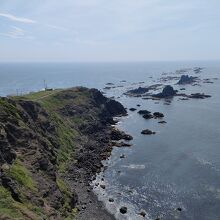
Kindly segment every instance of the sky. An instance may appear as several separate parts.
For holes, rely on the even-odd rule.
[[[220,0],[214,0],[100,0],[0,0],[0,62],[21,61],[68,62],[77,62],[150,61],[202,60],[220,60]]]

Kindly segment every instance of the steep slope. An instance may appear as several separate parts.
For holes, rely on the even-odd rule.
[[[71,89],[48,91],[31,94],[23,97],[0,98],[0,210],[0,219],[72,219],[75,215],[79,206],[81,197],[79,189],[81,184],[87,185],[96,172],[102,168],[101,160],[107,158],[110,154],[112,146],[111,140],[112,124],[114,124],[113,117],[126,114],[126,111],[120,103],[106,98],[97,89],[90,89],[79,87]]]

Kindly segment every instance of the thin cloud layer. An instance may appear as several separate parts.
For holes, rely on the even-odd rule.
[[[23,59],[39,60],[86,61],[107,61],[168,60],[215,59],[220,58],[219,52],[220,48],[219,42],[220,30],[220,2],[215,0],[187,0],[183,1],[175,0],[114,0],[110,1],[104,0],[64,0],[60,1],[48,0],[20,0],[15,2],[14,0],[1,0],[0,23],[2,35],[1,34],[0,45],[10,49],[10,51],[15,50],[13,57],[21,47],[26,49],[23,55]],[[31,45],[25,44],[25,41],[21,43],[13,42],[15,38],[20,40],[24,39],[28,36],[32,36],[34,40]],[[10,26],[15,26],[23,30],[24,36],[17,30],[13,30]]]
[[[30,24],[34,24],[38,22],[35,21],[27,18],[17,17],[11,14],[1,13],[0,12],[0,16],[8,19],[12,21],[23,23]]]

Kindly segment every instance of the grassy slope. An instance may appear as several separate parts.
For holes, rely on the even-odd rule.
[[[38,102],[49,114],[50,121],[52,121],[55,126],[57,139],[59,142],[59,149],[57,153],[57,178],[56,183],[61,192],[65,195],[66,201],[62,210],[66,215],[66,219],[70,219],[75,215],[75,210],[73,210],[68,214],[65,209],[69,209],[68,204],[70,197],[70,192],[68,187],[63,180],[62,176],[65,171],[68,161],[74,157],[74,152],[75,140],[78,135],[78,131],[74,128],[74,124],[82,122],[83,119],[76,117],[67,118],[62,116],[59,112],[59,110],[70,102],[73,102],[77,105],[84,105],[88,100],[89,93],[86,91],[81,91],[76,88],[67,92],[74,97],[73,99],[63,99],[62,94],[66,92],[66,90],[43,91],[26,95],[21,97],[10,97],[15,100],[25,100]],[[24,194],[24,199],[21,204],[15,201],[11,196],[8,190],[1,186],[0,187],[0,218],[6,217],[10,219],[37,219],[48,218],[44,215],[44,211],[28,202],[25,198],[25,190],[32,191],[33,193],[37,193],[37,189],[29,171],[21,161],[17,158],[9,169],[6,165],[6,173],[20,185],[21,194]],[[6,102],[0,100],[0,106],[4,106],[4,108],[19,119],[19,116],[14,107]]]

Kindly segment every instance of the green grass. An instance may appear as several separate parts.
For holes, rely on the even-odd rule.
[[[3,187],[1,185],[0,187],[0,219],[6,218],[9,219],[16,220],[33,219],[38,220],[43,219],[47,219],[43,213],[43,211],[39,208],[28,203],[25,204],[19,203],[14,200],[13,199],[9,191]]]
[[[57,89],[56,90],[48,91],[42,91],[29,93],[22,96],[16,96],[12,98],[19,99],[25,99],[35,101],[45,98],[51,95],[55,94],[59,91],[61,90]]]
[[[10,115],[15,116],[15,118],[19,119],[20,117],[18,113],[18,111],[16,107],[17,106],[15,106],[11,104],[6,100],[0,99],[0,107],[3,108],[3,109],[6,113]]]
[[[22,215],[20,211],[16,209],[16,203],[13,199],[10,194],[4,187],[0,186],[0,215],[0,219],[2,215],[3,216],[15,219],[16,217],[17,219],[22,217]]]
[[[68,187],[64,181],[59,177],[57,177],[56,182],[59,189],[59,190],[67,196],[70,197],[71,195],[70,191]]]
[[[36,191],[36,187],[34,182],[31,176],[29,171],[22,165],[20,161],[16,160],[15,160],[11,167],[8,171],[9,172],[8,174],[21,185],[30,189],[34,191]]]
[[[60,169],[63,170],[62,168],[65,167],[65,163],[72,158],[74,152],[75,142],[74,143],[75,138],[77,135],[77,131],[73,129],[68,125],[68,121],[64,121],[58,114],[54,113],[50,115],[51,119],[56,126],[57,139],[58,139],[60,147],[59,148],[57,154],[57,164]]]

